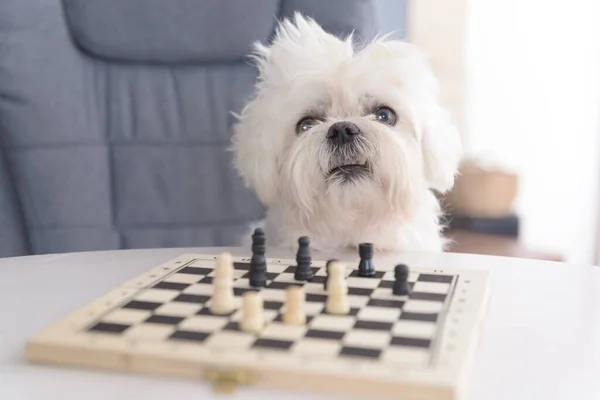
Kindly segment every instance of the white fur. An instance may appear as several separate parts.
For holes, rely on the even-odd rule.
[[[267,209],[266,220],[262,222],[269,246],[296,246],[299,235],[309,235],[313,249],[335,251],[355,247],[362,242],[372,242],[377,250],[408,251],[443,251],[439,220],[440,206],[432,191],[444,192],[452,188],[462,149],[459,134],[446,112],[439,104],[437,82],[428,64],[417,48],[409,43],[378,38],[359,49],[353,48],[352,37],[341,40],[326,32],[314,21],[297,14],[294,21],[284,20],[278,27],[273,43],[269,46],[257,44],[253,56],[258,68],[259,76],[254,97],[243,110],[235,127],[232,150],[235,154],[235,165],[248,186],[254,190]],[[331,166],[331,154],[325,136],[330,126],[337,121],[353,121],[362,131],[361,150],[372,166],[373,178],[345,183],[327,178],[326,174]],[[305,111],[325,103],[327,120],[298,135],[294,127]],[[376,120],[365,104],[387,104],[399,115],[397,125],[390,126]]]

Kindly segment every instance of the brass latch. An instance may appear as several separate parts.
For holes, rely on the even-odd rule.
[[[256,375],[251,372],[246,370],[239,370],[209,370],[206,374],[206,379],[212,382],[215,392],[221,394],[230,394],[234,392],[238,385],[245,385],[253,383],[256,379]]]

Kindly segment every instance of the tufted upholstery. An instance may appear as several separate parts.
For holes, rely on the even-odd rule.
[[[106,0],[95,2],[84,0],[3,0],[0,4],[0,257],[41,253],[155,247],[230,245],[248,222],[261,218],[263,209],[252,193],[245,189],[231,166],[231,156],[227,149],[234,120],[231,113],[239,111],[253,87],[256,72],[245,56],[253,40],[269,40],[277,17],[289,16],[296,10],[312,16],[337,35],[355,30],[360,38],[376,33],[371,2],[362,0],[199,0]]]

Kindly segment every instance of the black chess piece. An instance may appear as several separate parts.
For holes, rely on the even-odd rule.
[[[308,281],[312,280],[313,276],[311,265],[310,242],[309,237],[303,236],[298,239],[298,249],[296,257],[296,262],[297,262],[295,274],[295,279],[302,281]]]
[[[359,251],[360,261],[358,269],[358,275],[361,277],[375,277],[375,268],[372,260],[373,254],[373,243],[360,243],[359,246]]]
[[[266,244],[265,235],[262,228],[256,228],[252,236],[252,255],[250,263],[249,282],[252,287],[262,287],[266,286],[266,258],[265,260]]]
[[[332,262],[334,262],[339,261],[336,259],[331,259],[327,261],[325,268],[326,276],[324,280],[324,290],[327,290],[327,284],[329,276],[329,267]]]
[[[410,287],[408,281],[409,269],[407,265],[403,264],[397,264],[394,271],[395,280],[393,284],[393,294],[395,295],[404,296],[410,294]]]

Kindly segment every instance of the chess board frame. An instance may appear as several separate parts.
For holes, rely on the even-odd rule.
[[[28,340],[25,355],[30,362],[59,366],[93,368],[122,372],[160,375],[203,380],[224,381],[235,384],[245,384],[285,390],[295,389],[326,394],[387,398],[442,400],[459,399],[460,389],[468,374],[476,351],[489,297],[490,284],[489,273],[483,270],[430,268],[420,267],[411,270],[423,274],[451,274],[456,276],[447,305],[438,319],[439,330],[434,351],[435,360],[426,369],[418,369],[353,361],[338,365],[333,361],[328,363],[321,360],[290,360],[290,355],[264,353],[258,360],[247,357],[228,357],[225,350],[222,357],[214,357],[215,353],[193,343],[174,343],[163,341],[132,342],[118,336],[97,336],[86,333],[83,329],[98,320],[99,316],[111,311],[123,304],[140,292],[159,282],[166,276],[196,261],[215,262],[216,254],[184,254],[131,279],[55,323]],[[267,264],[295,265],[295,260],[267,258]],[[325,261],[312,261],[312,267],[325,267]],[[249,262],[247,257],[233,257],[234,262]],[[393,271],[390,266],[384,270]]]

